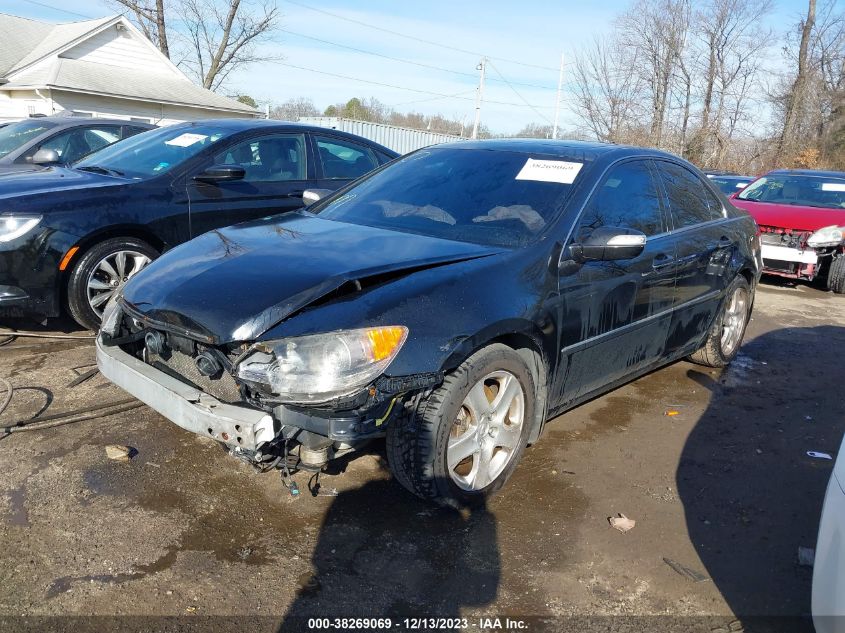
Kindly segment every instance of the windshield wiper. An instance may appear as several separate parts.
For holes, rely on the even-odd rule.
[[[92,165],[90,166],[78,167],[78,169],[82,171],[86,171],[108,175],[124,176],[126,174],[123,172],[118,170],[96,165]]]

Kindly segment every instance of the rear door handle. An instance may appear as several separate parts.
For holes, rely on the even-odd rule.
[[[734,242],[729,238],[723,236],[716,242],[711,243],[707,246],[711,249],[727,248],[732,246]]]
[[[304,191],[305,190],[296,190],[290,192],[286,194],[286,197],[301,198],[303,197]]]

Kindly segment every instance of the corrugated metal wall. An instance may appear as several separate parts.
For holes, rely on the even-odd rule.
[[[461,140],[465,140],[458,136],[430,132],[376,123],[360,121],[336,117],[300,117],[298,122],[342,131],[358,135],[371,140],[402,154],[430,145]]]

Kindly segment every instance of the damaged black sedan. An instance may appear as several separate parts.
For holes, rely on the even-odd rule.
[[[752,218],[724,201],[696,168],[669,154],[645,149],[575,142],[499,140],[443,145],[417,151],[378,170],[304,210],[212,231],[168,252],[135,277],[106,308],[96,350],[101,373],[183,428],[227,445],[232,453],[263,467],[320,469],[330,460],[375,438],[386,437],[388,458],[396,479],[415,494],[442,502],[471,500],[498,490],[513,471],[525,447],[538,439],[546,419],[664,364],[686,357],[709,366],[724,366],[737,355],[749,316],[760,271],[759,243]]]

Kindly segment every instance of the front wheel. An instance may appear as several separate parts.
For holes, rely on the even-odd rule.
[[[711,367],[725,367],[735,358],[738,353],[749,319],[751,308],[751,294],[750,287],[745,278],[740,275],[735,278],[728,288],[719,313],[712,326],[703,345],[689,356],[689,360],[695,363]]]
[[[448,505],[458,506],[481,500],[501,488],[512,473],[526,445],[534,412],[536,388],[532,373],[514,349],[495,343],[475,353],[444,379],[444,383],[423,401],[390,423],[387,438],[388,457],[393,474],[403,486],[418,496]]]
[[[833,257],[828,273],[827,285],[830,290],[838,294],[845,294],[845,252]]]
[[[91,330],[98,330],[101,321],[103,311],[109,299],[122,288],[125,283],[158,256],[158,252],[145,242],[135,238],[122,237],[108,239],[90,248],[75,265],[71,273],[68,284],[68,305],[71,315],[77,323]]]

